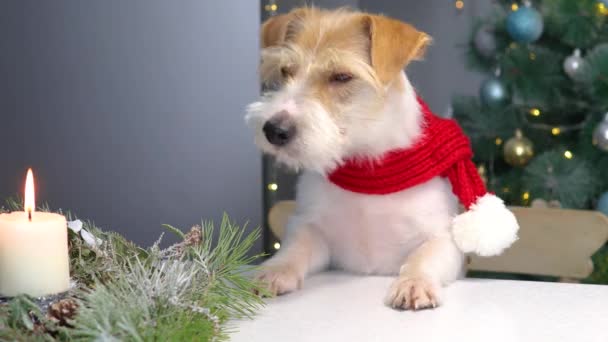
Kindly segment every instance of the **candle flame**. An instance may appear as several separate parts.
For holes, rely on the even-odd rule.
[[[29,214],[31,218],[31,213],[35,212],[35,191],[33,173],[31,167],[27,172],[25,188],[24,207],[25,212]]]

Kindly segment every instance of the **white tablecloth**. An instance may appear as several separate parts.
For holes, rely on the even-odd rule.
[[[385,306],[382,301],[393,277],[365,277],[332,272],[317,275],[305,281],[303,289],[288,295],[267,300],[267,304],[253,320],[235,321],[232,326],[237,330],[231,337],[231,342],[282,341],[288,342],[307,341],[442,341],[458,342],[487,341],[493,342],[504,341],[608,341],[608,286],[496,280],[469,279],[458,281],[446,289],[442,306],[436,309],[415,312],[394,310]]]

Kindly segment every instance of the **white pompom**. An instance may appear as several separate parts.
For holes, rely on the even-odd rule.
[[[513,244],[518,238],[517,234],[519,226],[513,213],[506,207],[501,199],[491,194],[487,194],[477,199],[476,203],[471,206],[469,210],[455,217],[453,221],[453,238],[459,248],[466,253],[474,253],[481,256],[492,256],[501,254],[507,248]]]

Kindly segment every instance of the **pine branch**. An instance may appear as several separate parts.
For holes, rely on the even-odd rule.
[[[558,200],[564,208],[583,208],[588,205],[591,198],[594,193],[597,182],[586,161],[576,158],[570,159],[564,158],[563,151],[556,150],[544,153],[535,158],[525,169],[523,177],[523,185],[530,193],[532,198],[541,198],[548,201],[553,200]]]
[[[509,106],[503,108],[495,109],[488,108],[481,105],[476,97],[469,96],[455,96],[452,103],[454,116],[459,122],[466,133],[471,139],[475,154],[477,159],[489,159],[491,156],[500,154],[500,147],[495,142],[498,137],[503,141],[512,136],[516,128],[519,127],[519,115],[516,114],[517,108]]]
[[[602,38],[600,34],[606,17],[597,11],[598,0],[551,0],[542,2],[542,10],[545,14],[546,30],[547,35],[558,38],[560,42],[568,46],[572,49],[577,48],[583,49],[591,47],[599,43],[598,40]]]
[[[584,73],[588,81],[587,84],[591,89],[591,93],[593,97],[593,101],[597,103],[598,107],[604,110],[608,110],[608,43],[596,46],[592,51],[590,51],[586,58],[587,64],[584,69]]]
[[[504,78],[513,91],[515,98],[523,100],[527,105],[545,108],[549,107],[552,102],[559,98],[558,90],[564,87],[565,82],[569,85],[571,81],[563,74],[561,66],[564,56],[543,47],[514,45],[505,52],[500,61]]]

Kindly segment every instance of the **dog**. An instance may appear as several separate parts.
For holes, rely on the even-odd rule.
[[[394,308],[412,310],[437,307],[442,302],[441,289],[463,275],[464,251],[475,251],[486,255],[497,254],[516,239],[511,226],[498,243],[489,248],[477,245],[479,235],[472,240],[462,237],[474,230],[482,230],[476,220],[473,225],[472,211],[455,222],[458,211],[458,199],[450,182],[444,175],[433,176],[418,184],[394,191],[360,191],[349,188],[347,179],[341,187],[337,170],[349,163],[357,167],[373,169],[390,151],[406,151],[414,147],[425,135],[425,108],[403,70],[409,63],[423,58],[432,38],[408,24],[388,17],[346,9],[328,10],[306,7],[270,18],[261,27],[262,53],[260,71],[262,80],[271,90],[258,101],[248,106],[246,120],[255,133],[255,142],[263,152],[273,155],[277,161],[301,173],[297,186],[296,211],[289,221],[281,249],[271,258],[263,263],[258,277],[273,295],[281,295],[300,289],[305,276],[332,266],[356,273],[398,276],[385,295],[385,303]],[[502,200],[487,195],[471,206],[493,207],[502,214]],[[512,225],[514,219],[504,213],[505,220]],[[460,235],[463,248],[456,243]]]

